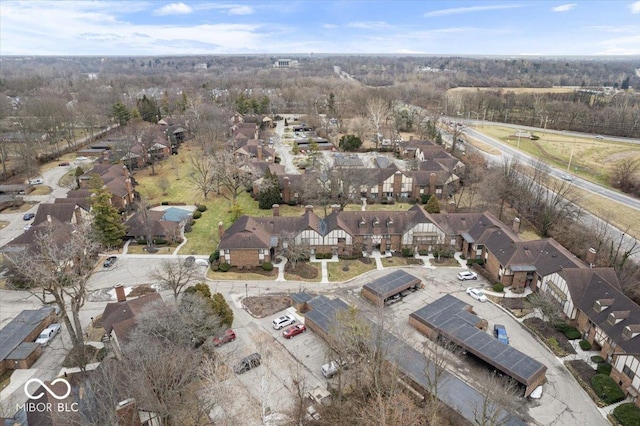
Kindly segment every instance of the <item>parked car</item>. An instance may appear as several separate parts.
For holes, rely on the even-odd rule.
[[[193,256],[188,256],[184,261],[184,265],[188,267],[193,265],[195,262],[195,257]]]
[[[53,338],[57,335],[61,327],[59,323],[54,323],[42,331],[38,337],[35,342],[44,345],[48,345]]]
[[[486,302],[488,299],[480,289],[472,288],[467,288],[465,292],[473,298],[481,302]]]
[[[339,369],[339,365],[337,361],[333,360],[328,363],[323,365],[322,364],[321,371],[322,375],[326,378],[329,379],[333,377],[337,373]]]
[[[32,185],[36,185],[43,184],[44,182],[42,178],[35,178],[37,179],[33,179],[29,180],[29,184]]]
[[[296,322],[295,317],[292,315],[285,315],[280,317],[273,320],[272,323],[274,329],[279,330],[286,326],[293,324]]]
[[[68,162],[61,162],[57,165],[60,166],[68,166],[71,164]]]
[[[396,294],[396,295],[391,296],[385,300],[385,304],[388,305],[390,305],[401,301],[402,299],[401,295],[400,294]]]
[[[23,216],[23,220],[26,221],[31,220],[35,217],[35,213],[27,213]]]
[[[252,369],[261,365],[261,355],[258,353],[254,353],[242,359],[234,368],[234,372],[237,374],[241,374]]]
[[[107,258],[103,264],[103,267],[110,267],[114,265],[117,260],[117,257],[113,256],[111,256]]]
[[[469,271],[465,271],[458,273],[457,277],[459,281],[472,280],[477,280],[477,273]]]
[[[24,226],[23,229],[25,231],[29,231],[31,229],[32,225],[33,224],[28,224]]]
[[[494,324],[494,336],[500,341],[508,345],[509,343],[509,339],[506,330],[505,326],[500,324]]]
[[[290,327],[283,331],[283,336],[287,339],[289,339],[296,336],[296,335],[304,333],[306,330],[306,326],[303,324],[298,324]]]
[[[573,177],[567,174],[563,174],[559,177],[564,180],[569,182],[573,181]]]
[[[599,139],[603,139],[605,138],[601,135],[596,135],[596,138]]]
[[[196,258],[195,260],[195,264],[201,266],[209,266],[209,264],[208,260],[199,258]]]
[[[229,329],[225,331],[225,333],[221,336],[217,337],[213,337],[212,341],[214,346],[218,347],[222,345],[233,341],[236,339],[236,335],[234,331],[231,329]]]

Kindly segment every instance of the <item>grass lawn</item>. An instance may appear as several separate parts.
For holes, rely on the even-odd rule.
[[[340,282],[348,280],[364,273],[375,269],[376,267],[375,261],[372,260],[370,264],[366,264],[357,259],[355,260],[341,260],[337,262],[328,263],[328,277],[330,282]],[[348,266],[348,272],[342,269]]]
[[[398,203],[398,202],[394,204],[367,204],[366,211],[407,211],[416,204],[402,203]],[[361,211],[361,204],[349,204],[344,207],[344,211]]]
[[[36,188],[28,195],[47,195],[51,193],[52,192],[52,188],[48,186],[44,185],[38,185],[34,187]]]
[[[388,257],[381,260],[384,267],[406,266],[415,265],[423,265],[422,261],[418,259],[393,256],[394,257]]]
[[[215,280],[273,280],[277,277],[273,276],[266,276],[261,274],[246,272],[232,272],[234,271],[222,272],[218,271],[214,272],[209,268],[207,271],[207,278]]]
[[[143,244],[130,244],[127,251],[128,254],[151,254],[144,250],[147,246]],[[159,250],[154,254],[170,254],[174,251],[177,246],[177,244],[173,245],[158,245],[154,247]]]

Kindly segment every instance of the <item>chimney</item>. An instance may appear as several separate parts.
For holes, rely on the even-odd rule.
[[[127,168],[124,164],[122,167],[123,171],[123,175],[128,178],[129,177],[129,173]]]
[[[305,208],[305,213],[311,212],[312,214],[313,212],[313,205],[306,205]]]
[[[289,177],[285,176],[283,179],[283,183],[282,200],[287,203],[291,201],[291,197],[290,182]]]
[[[221,240],[225,232],[224,227],[224,225],[222,221],[221,220],[218,224],[218,229],[219,237]]]
[[[106,165],[110,164],[109,163],[109,156],[108,152],[105,151],[103,154],[102,163]]]
[[[141,426],[141,423],[137,406],[135,399],[129,398],[118,403],[116,408],[117,426]]]
[[[257,159],[261,161],[263,160],[263,150],[261,145],[258,145],[257,148]]]
[[[515,217],[513,221],[512,227],[512,231],[517,234],[519,231],[521,221],[520,220],[518,217]]]
[[[455,202],[449,202],[446,209],[448,213],[455,213],[456,209],[456,205]]]
[[[123,285],[121,283],[117,283],[114,287],[116,294],[117,303],[118,302],[122,302],[126,301],[125,289]]]
[[[589,266],[592,267],[595,265],[596,255],[597,253],[595,249],[590,247],[586,255],[586,262],[589,263]]]
[[[273,213],[273,217],[277,217],[280,216],[280,208],[279,204],[273,204],[272,207]]]
[[[52,218],[51,215],[47,215],[47,222],[50,223],[52,222]]]
[[[430,173],[429,178],[429,192],[430,194],[435,196],[436,192],[436,187],[437,177],[436,173]]]
[[[340,205],[338,204],[333,204],[332,206],[331,204],[331,209],[332,213],[338,213],[340,210]]]

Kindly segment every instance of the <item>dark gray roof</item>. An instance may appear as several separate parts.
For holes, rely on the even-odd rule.
[[[32,342],[23,342],[5,358],[8,360],[22,360],[26,359],[30,355],[40,346],[40,343]]]
[[[295,293],[290,296],[293,302],[296,303],[304,303],[310,300],[313,296],[305,292],[301,292],[299,293]]]
[[[44,307],[37,310],[24,310],[17,315],[13,320],[0,330],[0,361],[5,360],[26,338],[30,334],[37,328],[46,317],[50,315],[53,310],[53,307]]]
[[[424,389],[428,391],[436,380],[429,377],[435,377],[436,371],[434,365],[423,354],[388,332],[383,330],[382,337],[384,347],[389,349],[384,355],[399,371]],[[445,370],[438,380],[438,398],[445,404],[456,411],[470,422],[474,422],[476,408],[482,406],[484,399],[483,395],[466,383]],[[326,334],[330,334],[332,322],[337,311],[343,309],[348,309],[348,305],[340,299],[330,300],[324,296],[318,296],[307,302],[313,305],[313,309],[305,316],[323,329]],[[505,421],[500,424],[512,426],[523,426],[527,424],[519,418],[504,411],[499,417]],[[372,321],[365,319],[373,327],[377,327]]]
[[[367,289],[381,298],[386,298],[406,289],[411,286],[420,282],[420,280],[414,276],[402,270],[396,270],[365,285],[362,287]]]
[[[541,363],[514,348],[495,339],[484,331],[479,329],[474,325],[480,322],[480,318],[468,311],[468,304],[450,295],[446,295],[410,315],[410,316],[433,329],[437,330],[453,342],[526,386],[533,384],[540,376],[545,374],[547,368]]]
[[[340,299],[331,300],[323,296],[317,296],[307,302],[312,308],[312,310],[306,314],[306,319],[311,321],[317,325],[327,334],[331,333],[331,328],[336,316],[337,312],[348,309],[349,305]]]

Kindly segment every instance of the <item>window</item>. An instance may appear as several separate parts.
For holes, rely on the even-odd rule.
[[[338,244],[345,244],[346,242],[346,238],[338,238]]]
[[[629,377],[632,381],[634,379],[635,375],[634,373],[629,366],[625,365],[624,365],[623,369],[623,373]]]

